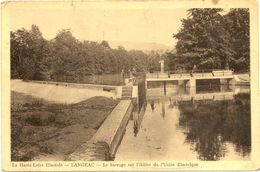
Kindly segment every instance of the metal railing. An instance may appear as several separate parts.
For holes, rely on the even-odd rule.
[[[203,77],[204,76],[222,76],[233,75],[233,71],[231,70],[217,70],[207,69],[205,70],[192,70],[174,71],[167,71],[163,73],[160,72],[148,73],[146,75],[147,78],[170,78],[174,77],[175,78],[192,77],[200,75]]]

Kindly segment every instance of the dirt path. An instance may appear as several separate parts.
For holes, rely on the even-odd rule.
[[[42,98],[48,101],[54,102],[57,103],[67,103],[65,104],[77,103],[95,96],[111,97],[115,98],[115,94],[110,92],[96,90],[81,88],[75,88],[60,86],[46,84],[42,84],[26,82],[19,80],[12,80],[11,83],[11,90],[14,91],[27,94],[38,98]]]

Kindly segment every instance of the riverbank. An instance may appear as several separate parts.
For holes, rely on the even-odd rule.
[[[119,102],[111,98],[97,96],[81,102],[68,105],[66,104],[56,103],[29,95],[12,91],[11,94],[11,147],[12,153],[11,157],[12,161],[46,160],[64,160],[66,156],[74,151],[79,146],[88,140],[91,139],[106,118],[118,103]]]

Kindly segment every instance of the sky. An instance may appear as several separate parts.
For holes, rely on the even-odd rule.
[[[77,39],[84,40],[97,40],[118,41],[141,42],[146,42],[163,44],[170,47],[174,47],[176,40],[172,37],[173,33],[177,33],[181,25],[181,19],[186,17],[186,9],[167,8],[143,6],[136,8],[126,7],[128,6],[118,7],[115,2],[107,8],[96,6],[77,6],[73,5],[57,6],[53,5],[53,6],[42,4],[32,4],[27,3],[18,5],[17,4],[10,4],[9,7],[10,11],[9,15],[10,23],[10,29],[13,31],[22,28],[30,29],[32,24],[39,26],[41,32],[46,39],[53,39],[60,29],[71,29],[72,33]]]

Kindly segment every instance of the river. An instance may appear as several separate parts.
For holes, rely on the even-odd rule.
[[[251,144],[250,101],[249,87],[235,87],[215,85],[199,86],[196,89],[196,95],[189,95],[189,89],[177,86],[173,84],[168,84],[165,96],[163,87],[158,85],[151,87],[147,90],[147,104],[143,114],[134,114],[133,120],[130,120],[127,126],[125,134],[116,154],[115,161],[136,161],[141,160],[145,161],[160,160],[170,161],[179,160],[250,160]]]

